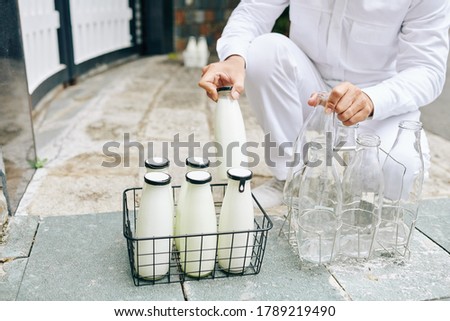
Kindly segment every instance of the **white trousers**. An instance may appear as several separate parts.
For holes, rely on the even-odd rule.
[[[288,38],[279,34],[272,33],[260,36],[252,42],[248,52],[245,87],[249,102],[265,134],[270,134],[271,141],[279,145],[295,141],[307,117],[313,110],[306,102],[313,92],[322,91],[328,91],[332,88],[324,82],[314,65],[304,53]],[[359,124],[359,133],[370,133],[378,135],[381,140],[381,147],[384,151],[388,152],[392,146],[397,135],[398,125],[401,120],[419,120],[420,112],[416,111],[380,120],[367,119]],[[270,148],[270,162],[266,162],[275,177],[280,180],[286,179],[288,170],[287,165],[291,156],[282,156],[278,148]],[[430,165],[430,155],[428,143],[424,133],[422,130],[421,143],[426,174]],[[406,147],[403,160],[407,163],[408,156]]]

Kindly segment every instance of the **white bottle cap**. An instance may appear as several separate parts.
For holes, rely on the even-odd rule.
[[[187,181],[193,184],[198,184],[196,185],[208,183],[212,180],[212,177],[210,173],[206,171],[199,170],[196,170],[189,172],[185,175]]]
[[[228,169],[227,173],[228,177],[234,180],[249,180],[251,179],[253,174],[251,170],[245,168],[239,167],[236,167]]]
[[[145,160],[145,166],[146,168],[155,169],[162,169],[168,167],[169,167],[170,162],[167,158],[163,157],[153,157]]]
[[[186,165],[192,168],[205,168],[209,167],[210,162],[208,159],[199,157],[190,157],[186,159]]]
[[[145,183],[152,185],[165,185],[169,184],[171,180],[171,176],[169,174],[161,172],[149,172],[151,173],[147,173],[144,175],[144,179]]]

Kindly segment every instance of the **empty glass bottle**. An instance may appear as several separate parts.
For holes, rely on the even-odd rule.
[[[338,121],[336,128],[336,133],[334,145],[334,150],[339,158],[335,157],[334,159],[337,163],[337,169],[342,181],[345,172],[348,167],[352,161],[356,153],[356,140],[358,133],[359,124],[348,126],[344,125],[342,122]]]
[[[326,130],[324,126],[327,122],[328,130],[332,131],[333,125],[332,116],[325,113],[323,108],[315,108],[313,111],[305,121],[294,143],[291,153],[291,161],[287,164],[288,172],[283,192],[284,202],[288,208],[288,213],[294,212],[298,203],[298,189],[301,177],[304,171],[307,160],[304,156],[311,143],[319,143],[324,149],[326,144]],[[320,92],[318,105],[322,106],[327,102],[328,93],[324,92]]]
[[[422,124],[418,121],[405,120],[400,122],[397,137],[383,165],[383,169],[385,184],[385,188],[383,205],[379,230],[378,242],[381,249],[397,255],[406,256],[410,254],[409,246],[416,222],[418,214],[424,176],[424,165],[421,147],[421,138]]]
[[[338,253],[339,245],[339,233],[342,225],[341,216],[342,191],[336,167],[329,152],[333,148],[334,124],[334,118],[333,113],[326,113],[323,107],[327,100],[327,94],[320,94],[320,105],[316,107],[297,142],[302,144],[301,156],[303,163],[302,169],[291,178],[288,194],[292,195],[291,200],[293,222],[299,254],[302,260],[320,264],[332,261]]]
[[[342,206],[342,225],[340,243],[340,253],[347,257],[367,259],[371,256],[380,219],[383,196],[384,184],[382,167],[379,161],[379,150],[380,140],[378,136],[367,134],[360,134],[357,138],[357,148],[355,156],[353,160],[345,172],[342,184],[343,203]]]

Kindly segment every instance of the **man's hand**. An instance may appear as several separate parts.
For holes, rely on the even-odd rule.
[[[207,92],[208,97],[215,101],[218,99],[217,88],[223,86],[233,86],[231,94],[234,99],[238,99],[240,95],[244,90],[245,66],[245,61],[241,56],[233,55],[224,60],[226,61],[213,63],[206,66],[202,69],[202,76],[198,84],[202,88]]]
[[[374,106],[370,98],[359,88],[349,82],[345,82],[338,85],[331,90],[325,107],[327,113],[336,112],[337,117],[344,125],[349,126],[365,120],[373,114]],[[312,95],[308,102],[309,105],[313,106],[317,106],[317,95]]]

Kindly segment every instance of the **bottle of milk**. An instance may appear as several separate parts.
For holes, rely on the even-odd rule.
[[[214,202],[210,186],[210,182],[212,178],[209,172],[201,170],[195,170],[186,173],[187,187],[183,206],[185,211],[180,220],[180,235],[189,235],[184,238],[180,238],[179,247],[181,267],[186,274],[192,277],[203,277],[208,275],[213,271],[215,264],[217,233],[217,226]]]
[[[135,267],[138,277],[151,280],[156,280],[164,277],[169,271],[171,247],[171,241],[170,237],[173,231],[173,219],[174,209],[172,193],[170,184],[171,178],[169,174],[160,172],[151,172],[144,175],[144,185],[141,196],[140,205],[136,219],[135,232],[136,238],[145,240],[138,240],[135,244],[135,255],[134,259]],[[168,237],[160,239],[145,239],[148,238],[156,238],[158,237]]]
[[[253,249],[254,234],[246,231],[254,230],[254,211],[251,192],[250,183],[252,176],[252,172],[244,168],[232,168],[228,170],[228,184],[223,201],[220,213],[218,230],[219,234],[218,246],[218,262],[220,267],[224,270],[231,273],[243,273],[250,263]],[[220,234],[223,232],[236,232],[234,233]]]
[[[245,127],[240,107],[238,101],[231,97],[231,86],[229,86],[216,88],[219,95],[215,116],[215,137],[216,141],[219,145],[217,160],[219,161],[218,176],[220,180],[227,180],[227,170],[233,167],[242,167],[246,165],[247,158],[242,152],[242,147],[246,141],[246,134]]]
[[[182,182],[178,196],[178,199],[176,209],[175,235],[176,236],[180,236],[180,223],[182,216],[186,213],[184,203],[185,196],[187,188],[188,183],[185,178]],[[186,171],[187,173],[191,171],[200,169],[204,170],[208,167],[210,162],[208,159],[197,157],[190,157],[186,159]],[[179,243],[181,238],[175,238],[176,249],[180,249]]]

